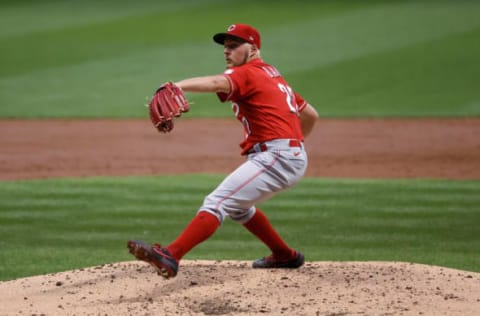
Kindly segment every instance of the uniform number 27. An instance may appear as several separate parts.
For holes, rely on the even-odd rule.
[[[292,89],[287,85],[281,84],[283,83],[278,83],[278,87],[286,96],[286,101],[289,107],[290,111],[290,112],[299,114],[298,113],[298,108],[296,103],[295,96]]]

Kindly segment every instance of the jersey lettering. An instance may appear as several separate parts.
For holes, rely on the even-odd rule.
[[[262,68],[271,78],[280,77],[281,75],[280,73],[275,67],[271,66],[263,66]]]

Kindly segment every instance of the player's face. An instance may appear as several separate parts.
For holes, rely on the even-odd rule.
[[[250,44],[231,39],[225,39],[224,44],[224,52],[226,64],[227,67],[239,66],[247,62],[250,54]]]

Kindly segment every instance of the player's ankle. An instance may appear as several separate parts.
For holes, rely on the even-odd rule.
[[[283,261],[284,260],[289,260],[296,257],[296,251],[292,249],[282,249],[280,250],[275,250],[277,251],[273,252],[273,256],[275,259]]]

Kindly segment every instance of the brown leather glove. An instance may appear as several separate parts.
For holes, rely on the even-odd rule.
[[[150,118],[153,124],[158,131],[166,133],[171,131],[174,128],[173,117],[180,117],[182,113],[189,111],[190,107],[188,102],[182,90],[172,82],[169,82],[164,84],[157,90],[149,104],[149,108]]]

